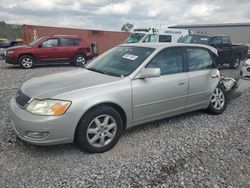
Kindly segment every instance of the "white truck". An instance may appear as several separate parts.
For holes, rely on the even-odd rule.
[[[139,29],[134,29],[134,32],[123,42],[126,43],[135,43],[154,42],[165,42],[174,43],[178,42],[179,39],[191,33],[190,32],[189,30],[179,29],[172,29],[168,28],[164,29],[160,28],[161,29],[153,28],[137,28]]]

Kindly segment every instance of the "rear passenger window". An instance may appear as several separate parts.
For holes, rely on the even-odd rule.
[[[214,37],[211,41],[210,43],[214,45],[217,45],[222,43],[221,40],[222,39],[218,37]]]
[[[206,69],[213,68],[213,61],[209,52],[208,51],[208,50],[200,48],[187,48],[186,53],[187,51],[187,57],[189,65],[189,71],[192,71]]]
[[[80,39],[76,39],[66,38],[61,38],[60,41],[60,46],[75,46],[79,45],[80,41]]]
[[[170,35],[159,35],[159,42],[171,42],[172,40],[172,36]]]
[[[166,48],[157,54],[155,57],[146,67],[151,68],[160,68],[161,70],[161,75],[177,73],[183,72],[184,63],[183,62],[182,48]]]
[[[230,44],[231,42],[229,37],[222,37],[222,43],[225,44]]]

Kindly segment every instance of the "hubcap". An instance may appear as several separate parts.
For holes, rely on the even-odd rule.
[[[240,64],[240,60],[241,59],[237,58],[234,63],[234,67],[237,68]]]
[[[22,58],[22,63],[23,67],[28,68],[32,67],[33,63],[32,59],[28,58],[24,58],[23,60]]]
[[[108,115],[101,115],[92,120],[90,124],[88,125],[87,134],[87,140],[90,145],[96,147],[103,147],[109,144],[114,138],[116,134],[117,128],[117,124],[115,120],[112,116]]]
[[[225,101],[225,97],[224,94],[220,88],[216,88],[212,95],[211,102],[214,108],[218,110],[222,109],[224,105]]]
[[[81,56],[79,56],[79,58],[78,56],[76,60],[77,64],[78,65],[82,67],[84,66],[85,62],[85,58]]]

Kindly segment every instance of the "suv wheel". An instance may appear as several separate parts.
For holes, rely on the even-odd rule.
[[[220,83],[216,88],[212,94],[210,101],[209,108],[208,106],[208,111],[212,113],[217,115],[218,114],[222,114],[225,109],[227,105],[227,97],[226,92],[224,88]]]
[[[27,69],[33,68],[35,65],[35,60],[32,56],[28,55],[23,55],[25,56],[21,56],[19,60],[19,63],[22,68]]]
[[[77,128],[75,136],[77,136],[75,140],[79,147],[84,150],[91,153],[97,153],[104,152],[112,148],[117,142],[121,133],[122,129],[122,120],[120,114],[115,110],[111,107],[107,106],[101,106],[89,112],[87,112],[80,121]]]
[[[78,67],[84,67],[84,66],[86,63],[86,59],[84,55],[82,54],[77,54],[74,58],[74,65]]]
[[[235,60],[230,63],[230,68],[232,69],[236,69],[240,66],[241,60],[240,56],[239,58],[238,56]]]

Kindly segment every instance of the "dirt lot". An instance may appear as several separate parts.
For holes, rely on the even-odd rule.
[[[250,187],[250,88],[240,97],[230,102],[225,112],[218,116],[210,115],[203,111],[199,111],[143,125],[128,131],[122,136],[118,143],[112,150],[102,154],[88,154],[81,151],[73,144],[44,147],[34,146],[24,142],[17,138],[12,130],[8,107],[9,100],[14,96],[19,86],[25,81],[33,77],[70,70],[75,68],[68,65],[54,66],[43,66],[30,70],[23,70],[0,61],[0,177],[0,187],[119,187],[231,187]],[[225,75],[235,76],[240,72],[225,69],[221,71]]]

